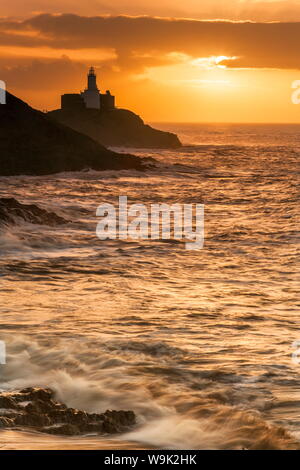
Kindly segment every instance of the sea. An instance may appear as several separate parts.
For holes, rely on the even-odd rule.
[[[90,412],[102,412],[108,409],[132,409],[137,415],[137,425],[123,434],[112,436],[89,435],[70,437],[48,435],[25,429],[0,429],[0,449],[300,449],[299,217],[300,125],[155,123],[156,128],[177,133],[183,143],[180,149],[115,149],[158,160],[156,165],[142,172],[131,170],[97,172],[92,170],[35,177],[31,176],[0,177],[0,197],[13,197],[24,204],[35,204],[68,220],[68,224],[51,227],[17,220],[16,224],[2,227],[0,234],[0,340],[6,343],[6,364],[0,365],[0,390],[16,390],[30,386],[50,387],[55,391],[57,399],[70,406]],[[129,204],[204,204],[205,224],[203,249],[187,250],[184,241],[155,239],[101,240],[96,235],[98,205],[105,203],[117,205],[119,196],[127,196]]]

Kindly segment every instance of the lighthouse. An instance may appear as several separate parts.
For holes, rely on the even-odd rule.
[[[97,86],[97,79],[94,68],[92,67],[91,67],[88,74],[87,79],[87,87],[84,92],[80,93],[84,101],[86,108],[100,109],[100,94],[99,90]]]
[[[73,94],[65,94],[61,95],[61,108],[67,111],[76,112],[80,112],[84,109],[96,109],[101,110],[102,113],[113,111],[115,108],[115,96],[112,95],[108,89],[105,93],[100,93],[97,84],[97,79],[94,67],[90,67],[87,77],[87,87],[84,91],[79,94],[71,93]],[[0,83],[0,89],[1,87],[1,81]]]

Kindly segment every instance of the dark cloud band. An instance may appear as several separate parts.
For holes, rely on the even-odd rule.
[[[2,45],[26,46],[30,47],[47,46],[58,50],[89,48],[115,48],[122,67],[134,68],[137,58],[142,56],[155,59],[174,51],[183,53],[196,57],[206,57],[212,55],[238,56],[238,60],[229,62],[232,67],[299,69],[300,65],[299,55],[300,33],[300,23],[269,23],[214,21],[202,21],[182,19],[173,19],[146,17],[113,16],[101,17],[85,17],[74,15],[55,15],[43,14],[19,23],[6,21],[0,22],[1,40]],[[147,58],[144,63],[147,67]]]

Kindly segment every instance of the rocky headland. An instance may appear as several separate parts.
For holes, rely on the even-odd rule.
[[[54,120],[90,137],[96,141],[106,146],[115,147],[160,148],[164,149],[181,147],[181,143],[176,134],[155,129],[148,125],[136,114],[128,110],[115,108],[107,111],[95,109],[89,109],[83,108],[75,111],[68,109],[60,109],[49,112],[48,115]]]
[[[6,96],[6,104],[0,104],[0,176],[23,175],[43,175],[69,171],[80,171],[85,169],[102,170],[115,170],[130,169],[143,170],[151,163],[151,159],[144,159],[128,154],[120,154],[109,150],[91,138],[76,131],[54,120],[45,114],[32,108],[24,102],[8,92]]]

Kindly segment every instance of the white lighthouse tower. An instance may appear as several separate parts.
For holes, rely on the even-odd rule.
[[[88,74],[87,79],[88,77],[88,85],[84,92],[80,93],[85,103],[86,108],[100,109],[100,93],[97,84],[95,71],[93,67],[91,67]]]

